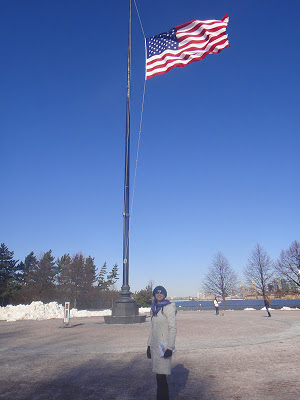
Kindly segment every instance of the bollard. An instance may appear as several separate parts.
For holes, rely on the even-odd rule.
[[[64,327],[69,327],[70,317],[70,302],[65,302],[64,311],[64,317],[63,321]]]

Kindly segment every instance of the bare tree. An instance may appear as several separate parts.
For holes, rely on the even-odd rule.
[[[248,284],[255,284],[257,290],[263,297],[265,303],[266,305],[267,297],[268,283],[270,285],[273,274],[273,265],[272,261],[267,253],[260,244],[257,244],[251,254],[249,258],[248,263],[244,270],[244,274]]]
[[[294,284],[300,287],[300,243],[295,240],[290,246],[287,250],[282,250],[279,258],[275,264],[275,270],[290,283]]]
[[[230,295],[233,289],[236,285],[238,281],[236,274],[230,266],[228,259],[219,251],[212,260],[209,270],[205,277],[203,284],[203,288],[206,290],[211,291],[217,295],[221,296],[223,301],[223,306],[225,310],[226,304],[226,297]]]

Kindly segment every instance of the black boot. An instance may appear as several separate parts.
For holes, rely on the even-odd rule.
[[[163,374],[156,374],[157,384],[157,400],[169,400],[169,391],[167,379],[167,376]]]

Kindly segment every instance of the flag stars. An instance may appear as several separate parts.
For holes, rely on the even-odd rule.
[[[146,39],[147,49],[147,58],[149,58],[155,55],[159,55],[160,54],[166,50],[170,49],[171,50],[177,50],[178,48],[178,41],[176,35],[176,30],[174,27],[173,29],[167,32],[163,33],[160,34],[150,38]]]

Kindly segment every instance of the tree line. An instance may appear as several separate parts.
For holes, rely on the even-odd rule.
[[[117,264],[113,265],[112,269],[108,271],[106,261],[103,265],[98,274],[94,259],[90,256],[84,257],[80,252],[71,257],[69,254],[65,254],[61,257],[55,260],[51,250],[50,250],[38,257],[32,252],[27,255],[24,261],[14,260],[14,251],[10,251],[3,242],[0,247],[0,305],[4,306],[8,304],[29,304],[33,301],[41,301],[45,303],[55,301],[62,303],[69,300],[72,308],[86,308],[93,309],[110,308],[113,301],[119,297],[119,293],[115,288],[115,284],[119,278],[118,268]]]
[[[282,250],[278,259],[274,261],[270,257],[266,250],[258,243],[250,254],[247,265],[243,269],[244,280],[249,286],[255,289],[256,293],[261,296],[265,302],[267,298],[274,291],[273,282],[275,278],[282,278],[290,285],[290,291],[299,294],[300,288],[300,243],[295,240],[286,250]],[[228,260],[223,253],[218,252],[212,261],[202,285],[204,290],[211,292],[222,298],[224,307],[226,307],[226,297],[232,295],[236,290],[239,280],[237,275],[230,265]]]
[[[52,301],[62,302],[71,301],[71,307],[95,309],[111,308],[114,301],[119,298],[119,291],[115,290],[115,284],[119,278],[117,263],[108,272],[106,261],[98,273],[92,256],[84,257],[80,252],[71,257],[68,253],[55,260],[51,250],[42,254],[39,258],[32,252],[26,256],[24,261],[14,260],[14,252],[9,250],[3,242],[0,247],[0,305],[15,304],[29,304],[33,301],[42,301],[46,303]],[[273,285],[274,277],[283,278],[290,286],[291,290],[298,294],[300,290],[300,243],[295,240],[286,250],[282,250],[278,259],[273,261],[261,245],[257,244],[250,254],[247,265],[243,269],[244,280],[250,287],[255,288],[256,293],[265,299],[274,290]],[[202,284],[204,290],[222,298],[224,307],[226,306],[226,297],[236,293],[240,280],[223,253],[219,252],[213,258]],[[152,281],[144,289],[132,295],[139,307],[150,307],[152,299]]]

